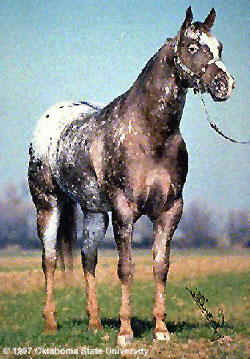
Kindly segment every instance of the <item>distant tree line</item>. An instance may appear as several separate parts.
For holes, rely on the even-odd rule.
[[[236,246],[240,248],[250,247],[250,211],[244,210],[236,210],[229,213],[224,220],[224,230],[218,229],[218,220],[216,221],[214,217],[214,212],[203,202],[193,201],[185,210],[174,239],[171,246],[178,248],[214,248],[219,246],[224,247]],[[31,200],[26,184],[21,186],[11,185],[0,195],[0,249],[12,246],[19,246],[25,249],[37,249],[42,247],[36,233],[36,217],[35,208]],[[151,248],[153,240],[153,232],[151,222],[145,218],[141,218],[135,226],[133,248]],[[114,248],[116,247],[110,227],[102,244],[101,248]],[[81,234],[79,233],[79,239],[76,245],[81,246]],[[79,224],[81,221],[79,210]]]

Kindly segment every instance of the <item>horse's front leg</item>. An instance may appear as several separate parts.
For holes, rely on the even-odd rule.
[[[99,315],[99,310],[97,298],[97,294],[95,273],[97,261],[97,256],[98,246],[100,242],[104,238],[108,224],[108,214],[104,212],[102,213],[95,213],[84,210],[83,233],[83,239],[84,241],[81,252],[82,254],[82,262],[86,286],[87,307],[87,311],[89,318],[89,327],[92,329],[101,329],[102,327]]]
[[[154,234],[153,255],[154,265],[153,269],[155,281],[155,299],[153,313],[155,320],[155,340],[171,340],[165,323],[165,288],[169,266],[170,244],[172,237],[181,217],[182,213],[183,203],[182,199],[180,199],[175,201],[170,209],[160,214],[154,222]]]
[[[131,242],[133,227],[133,219],[129,209],[126,214],[127,215],[123,215],[118,209],[118,212],[114,211],[112,216],[114,235],[118,250],[119,254],[118,269],[118,276],[121,282],[122,297],[121,301],[120,316],[120,321],[121,323],[120,330],[117,341],[119,345],[125,345],[131,342],[133,338],[133,334],[131,326],[130,292],[130,288],[132,283],[134,266],[132,262],[132,257]],[[126,212],[126,208],[122,209]],[[126,203],[123,204],[126,206]]]

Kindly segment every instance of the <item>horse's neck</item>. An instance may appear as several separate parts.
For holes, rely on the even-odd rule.
[[[135,103],[137,102],[137,108],[140,108],[144,115],[143,118],[152,128],[154,132],[157,131],[165,132],[169,134],[179,127],[179,123],[181,118],[185,102],[187,89],[179,78],[174,65],[174,49],[173,42],[170,41],[161,48],[149,61],[144,69],[128,93],[128,99],[132,98]]]

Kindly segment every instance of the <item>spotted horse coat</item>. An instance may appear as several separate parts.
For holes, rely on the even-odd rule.
[[[30,147],[29,180],[30,189],[37,211],[37,230],[43,246],[42,261],[46,287],[46,300],[44,309],[45,331],[55,332],[57,327],[53,295],[54,275],[58,253],[63,258],[62,254],[66,249],[70,254],[72,243],[76,236],[76,224],[75,207],[78,202],[83,210],[83,233],[82,262],[86,284],[87,306],[90,328],[101,328],[96,292],[95,273],[97,261],[97,250],[99,242],[104,238],[108,223],[108,212],[112,211],[112,222],[119,255],[118,268],[118,276],[121,281],[122,295],[120,314],[121,325],[117,343],[124,345],[133,338],[130,320],[130,290],[134,268],[132,257],[131,243],[134,224],[143,215],[147,215],[153,223],[154,240],[153,247],[153,270],[155,281],[155,299],[153,313],[155,321],[155,339],[166,340],[170,339],[165,322],[165,287],[169,266],[170,242],[181,217],[183,205],[182,193],[188,169],[188,157],[186,147],[179,128],[188,88],[193,88],[195,92],[209,92],[214,101],[226,101],[230,96],[235,83],[221,59],[222,44],[210,33],[215,19],[215,12],[213,8],[204,22],[193,22],[192,9],[188,8],[185,19],[177,35],[167,41],[149,61],[131,88],[125,93],[106,106],[84,102],[59,104],[46,111],[37,124]]]

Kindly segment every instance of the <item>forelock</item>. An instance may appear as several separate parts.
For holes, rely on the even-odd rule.
[[[191,39],[198,40],[199,40],[200,32],[199,30],[195,29],[194,25],[192,25],[188,27],[185,32],[185,36]]]

